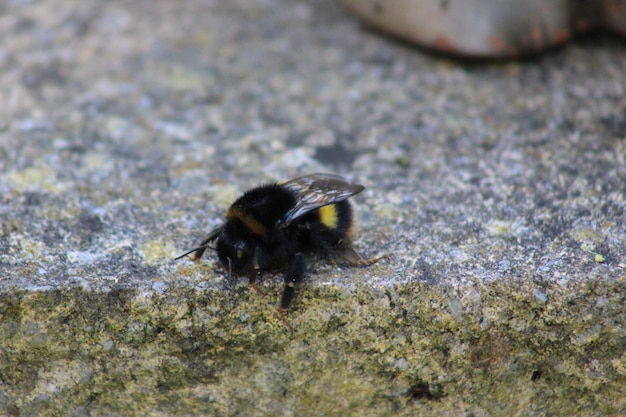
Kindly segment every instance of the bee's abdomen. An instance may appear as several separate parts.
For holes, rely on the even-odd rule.
[[[305,252],[322,252],[329,253],[333,251],[346,240],[350,241],[354,223],[354,215],[349,201],[340,201],[340,202],[329,204],[307,214],[300,219],[297,230],[298,242],[301,250]]]
[[[352,208],[348,201],[342,201],[337,203],[326,205],[317,210],[318,221],[323,227],[333,232],[342,237],[346,237],[347,235],[351,234],[354,221],[354,216]]]

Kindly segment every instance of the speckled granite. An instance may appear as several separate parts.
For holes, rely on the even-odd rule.
[[[11,1],[0,6],[0,416],[263,415],[452,416],[615,415],[626,412],[626,158],[626,47],[619,39],[597,37],[579,41],[532,61],[491,64],[444,60],[367,32],[339,5],[332,2]],[[193,246],[220,221],[229,203],[242,191],[257,183],[321,171],[335,172],[368,186],[356,199],[361,231],[354,245],[367,256],[388,253],[389,260],[365,269],[314,259],[289,313],[297,334],[291,334],[278,317],[276,306],[281,289],[281,277],[266,276],[261,284],[266,296],[228,282],[211,255],[198,264],[172,258]]]

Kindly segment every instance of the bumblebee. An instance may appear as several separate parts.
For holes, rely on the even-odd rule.
[[[229,272],[229,277],[234,274],[248,277],[250,286],[261,292],[256,285],[257,280],[264,272],[284,270],[284,288],[279,306],[280,317],[290,329],[294,330],[286,319],[286,314],[295,293],[295,287],[303,278],[306,268],[305,254],[313,253],[328,256],[340,256],[354,266],[371,265],[381,258],[365,260],[352,247],[350,241],[355,229],[355,216],[348,198],[364,190],[364,186],[350,183],[340,176],[329,174],[313,174],[285,181],[259,186],[244,193],[227,210],[225,223],[214,230],[195,248],[179,256],[177,260],[191,254],[191,260],[199,260],[207,249],[215,250],[220,262]]]

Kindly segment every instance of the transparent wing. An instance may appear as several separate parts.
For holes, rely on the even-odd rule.
[[[365,187],[361,185],[348,183],[343,177],[331,174],[323,174],[319,173],[300,177],[279,183],[279,185],[283,186],[294,192],[298,195],[298,200],[294,207],[287,212],[282,222],[283,225],[288,224],[303,215],[323,206],[342,201],[362,191]]]

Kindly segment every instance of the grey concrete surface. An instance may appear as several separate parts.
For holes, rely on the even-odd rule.
[[[590,36],[533,59],[520,62],[466,62],[429,54],[367,30],[341,6],[330,1],[136,1],[15,1],[0,2],[0,415],[466,415],[619,415],[626,412],[626,223],[626,43],[620,38]],[[291,335],[276,313],[282,277],[266,276],[261,284],[265,296],[249,290],[244,282],[232,289],[210,253],[199,264],[172,258],[197,244],[222,219],[227,207],[241,191],[258,184],[314,172],[335,172],[368,187],[355,199],[360,220],[355,247],[366,256],[389,255],[388,260],[365,269],[313,257],[288,317],[299,332]]]

